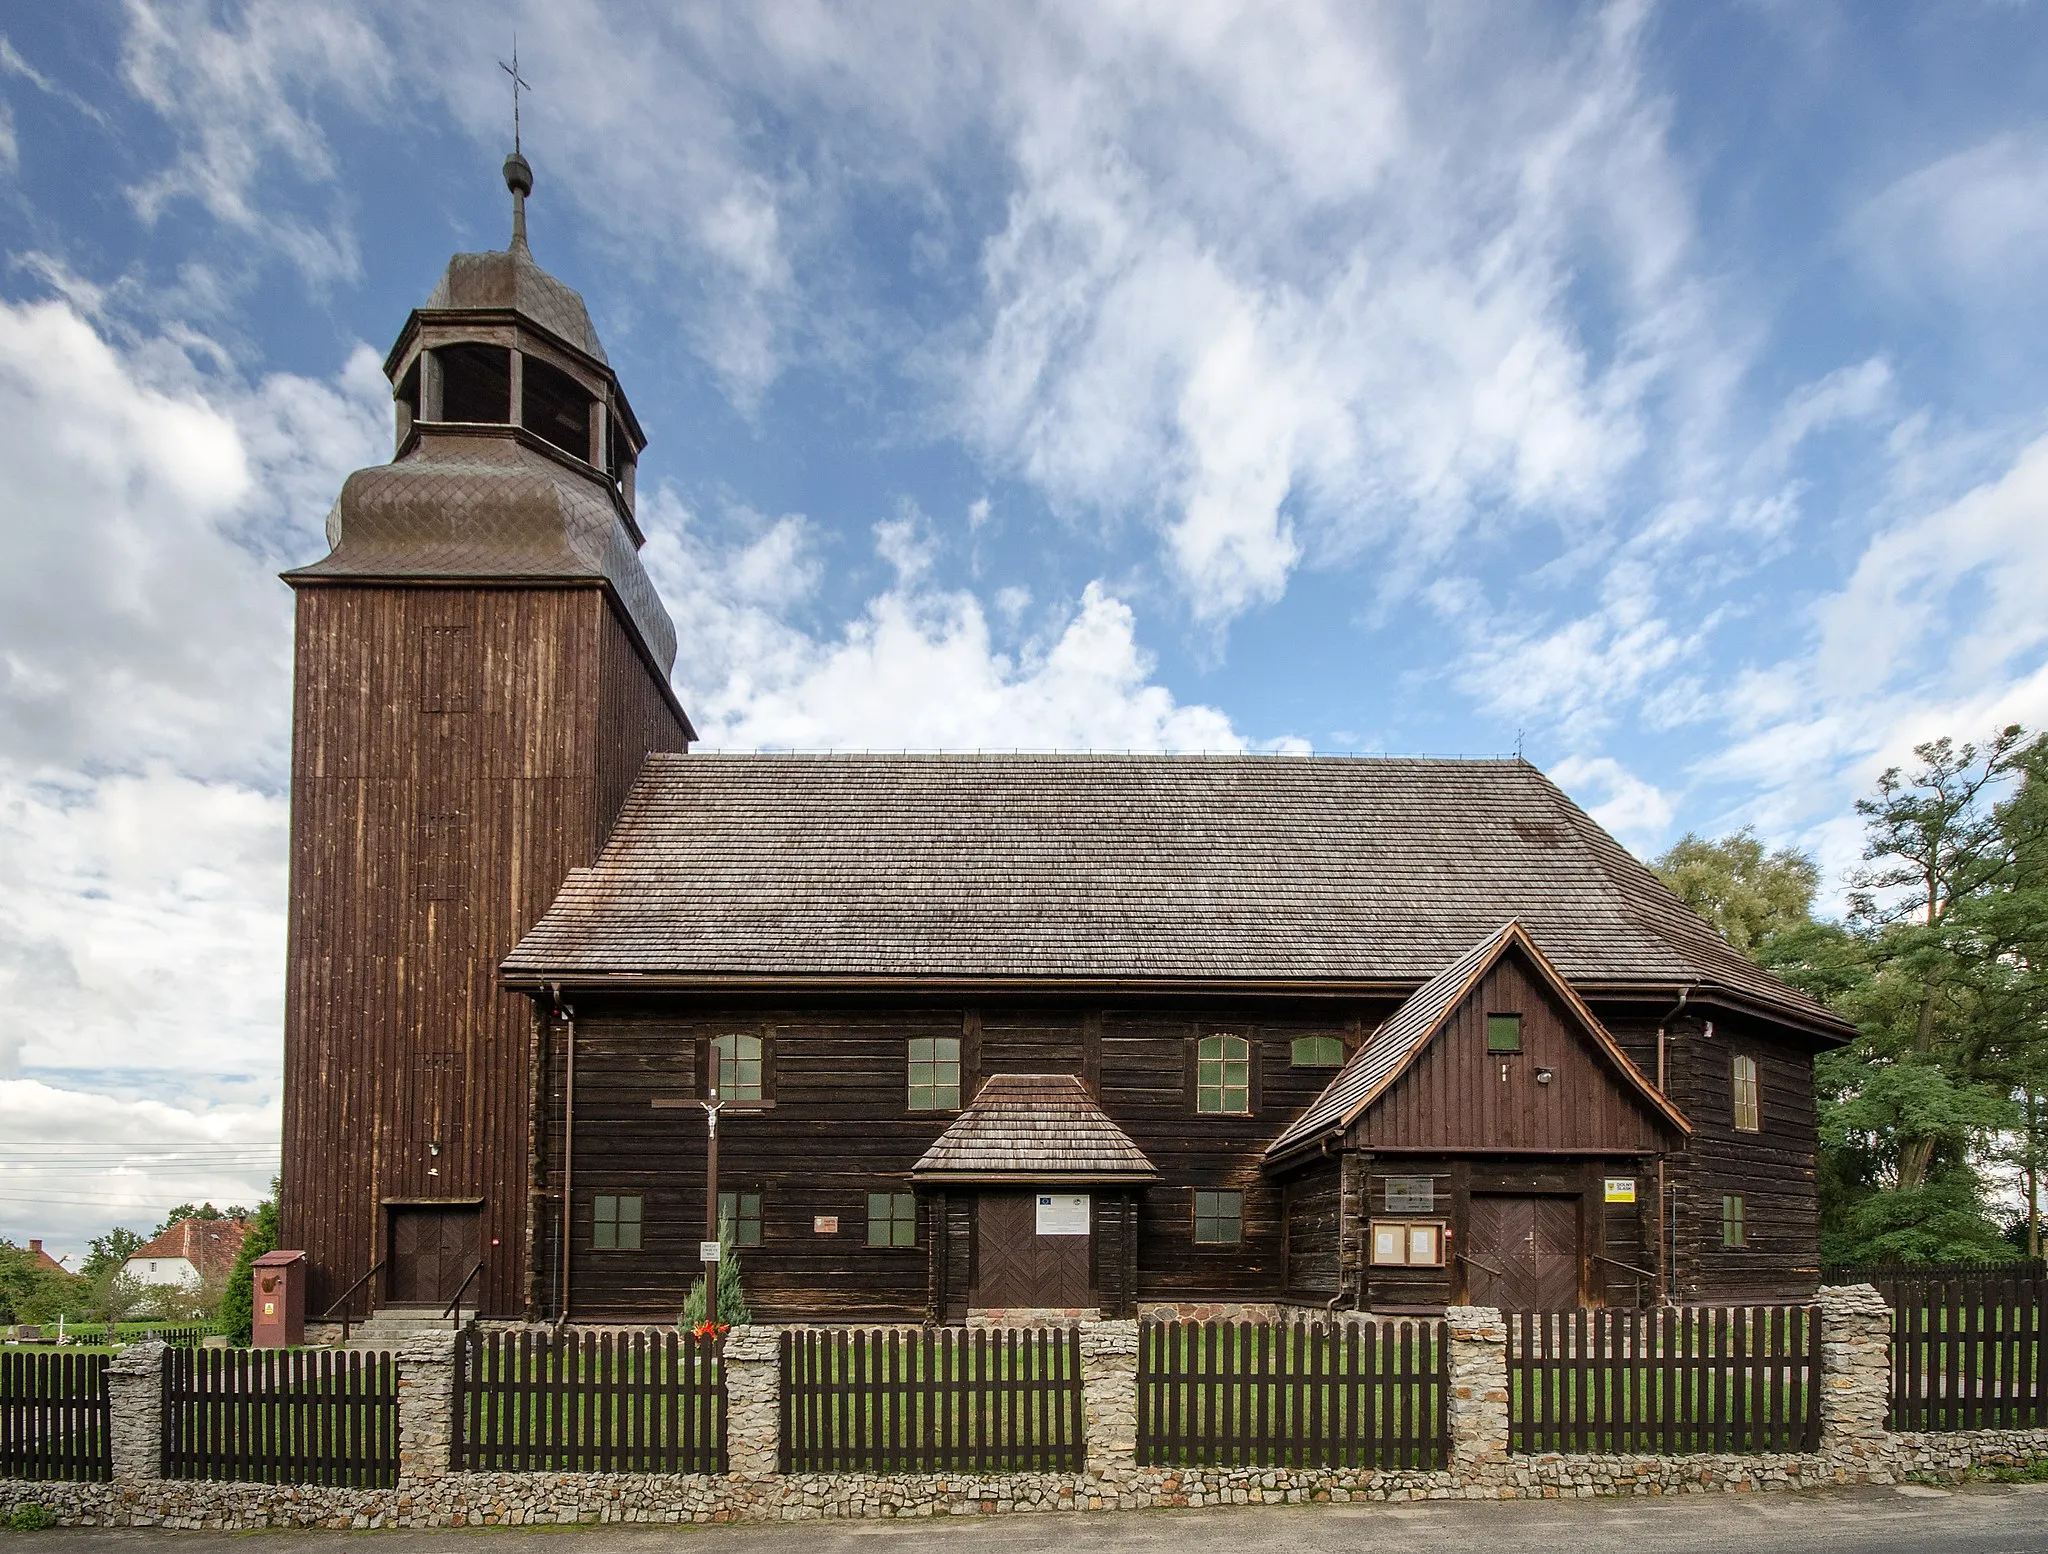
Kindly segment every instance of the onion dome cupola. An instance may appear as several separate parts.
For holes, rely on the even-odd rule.
[[[327,521],[328,557],[285,575],[294,582],[389,580],[395,582],[602,582],[609,584],[664,679],[674,664],[675,629],[637,555],[645,539],[636,521],[635,472],[646,438],[604,353],[581,296],[537,265],[527,247],[525,206],[534,183],[528,162],[516,150],[503,165],[513,204],[513,240],[503,251],[455,254],[425,304],[413,311],[384,365],[395,395],[396,447],[392,463],[352,473]]]

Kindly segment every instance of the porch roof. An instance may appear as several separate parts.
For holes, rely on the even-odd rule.
[[[998,1074],[989,1077],[969,1105],[914,1165],[911,1176],[921,1182],[997,1182],[1024,1183],[1144,1182],[1157,1179],[1157,1170],[1126,1133],[1103,1112],[1079,1078],[1069,1074]]]

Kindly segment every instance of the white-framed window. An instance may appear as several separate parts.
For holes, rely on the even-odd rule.
[[[907,1043],[907,1109],[913,1112],[951,1111],[960,1109],[961,1075],[961,1043],[958,1037],[910,1038]]]
[[[750,1101],[764,1099],[764,1044],[761,1036],[744,1033],[734,1033],[715,1037],[711,1044],[712,1063],[719,1099],[730,1101]]]
[[[1248,1115],[1251,1110],[1251,1049],[1247,1038],[1235,1035],[1219,1034],[1201,1037],[1197,1050],[1197,1112],[1207,1114]]]

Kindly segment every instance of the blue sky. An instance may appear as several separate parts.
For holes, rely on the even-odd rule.
[[[1168,748],[1491,753],[1522,747],[1639,852],[1744,825],[1818,853],[1834,887],[1857,851],[1851,801],[1918,739],[2048,718],[2048,26],[2042,6],[959,4],[941,7],[78,2],[0,7],[0,979],[0,1141],[0,1193],[0,1233],[75,1246],[114,1216],[146,1225],[179,1196],[255,1196],[276,1128],[290,611],[275,571],[320,554],[320,520],[346,472],[388,454],[390,408],[377,363],[452,251],[504,243],[510,103],[499,61],[520,38],[535,255],[583,294],[653,443],[641,472],[649,561],[681,632],[676,684],[711,744],[808,748]]]

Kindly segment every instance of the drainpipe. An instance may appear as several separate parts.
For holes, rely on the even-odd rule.
[[[1666,1156],[1660,1152],[1657,1164],[1657,1201],[1665,1229],[1660,1249],[1663,1271],[1661,1295],[1667,1303],[1676,1300],[1677,1233],[1675,1203],[1667,1193]],[[1661,1095],[1668,1095],[1667,1068],[1667,1027],[1686,1008],[1692,987],[1688,986],[1680,989],[1676,1005],[1660,1020],[1657,1030],[1656,1086]]]
[[[564,1021],[566,1028],[565,1121],[562,1211],[558,1224],[560,1280],[560,1302],[556,1326],[566,1326],[570,1312],[573,1198],[575,1071],[576,1052],[574,1010],[561,1002],[559,983],[549,983],[549,989],[555,1015]]]

